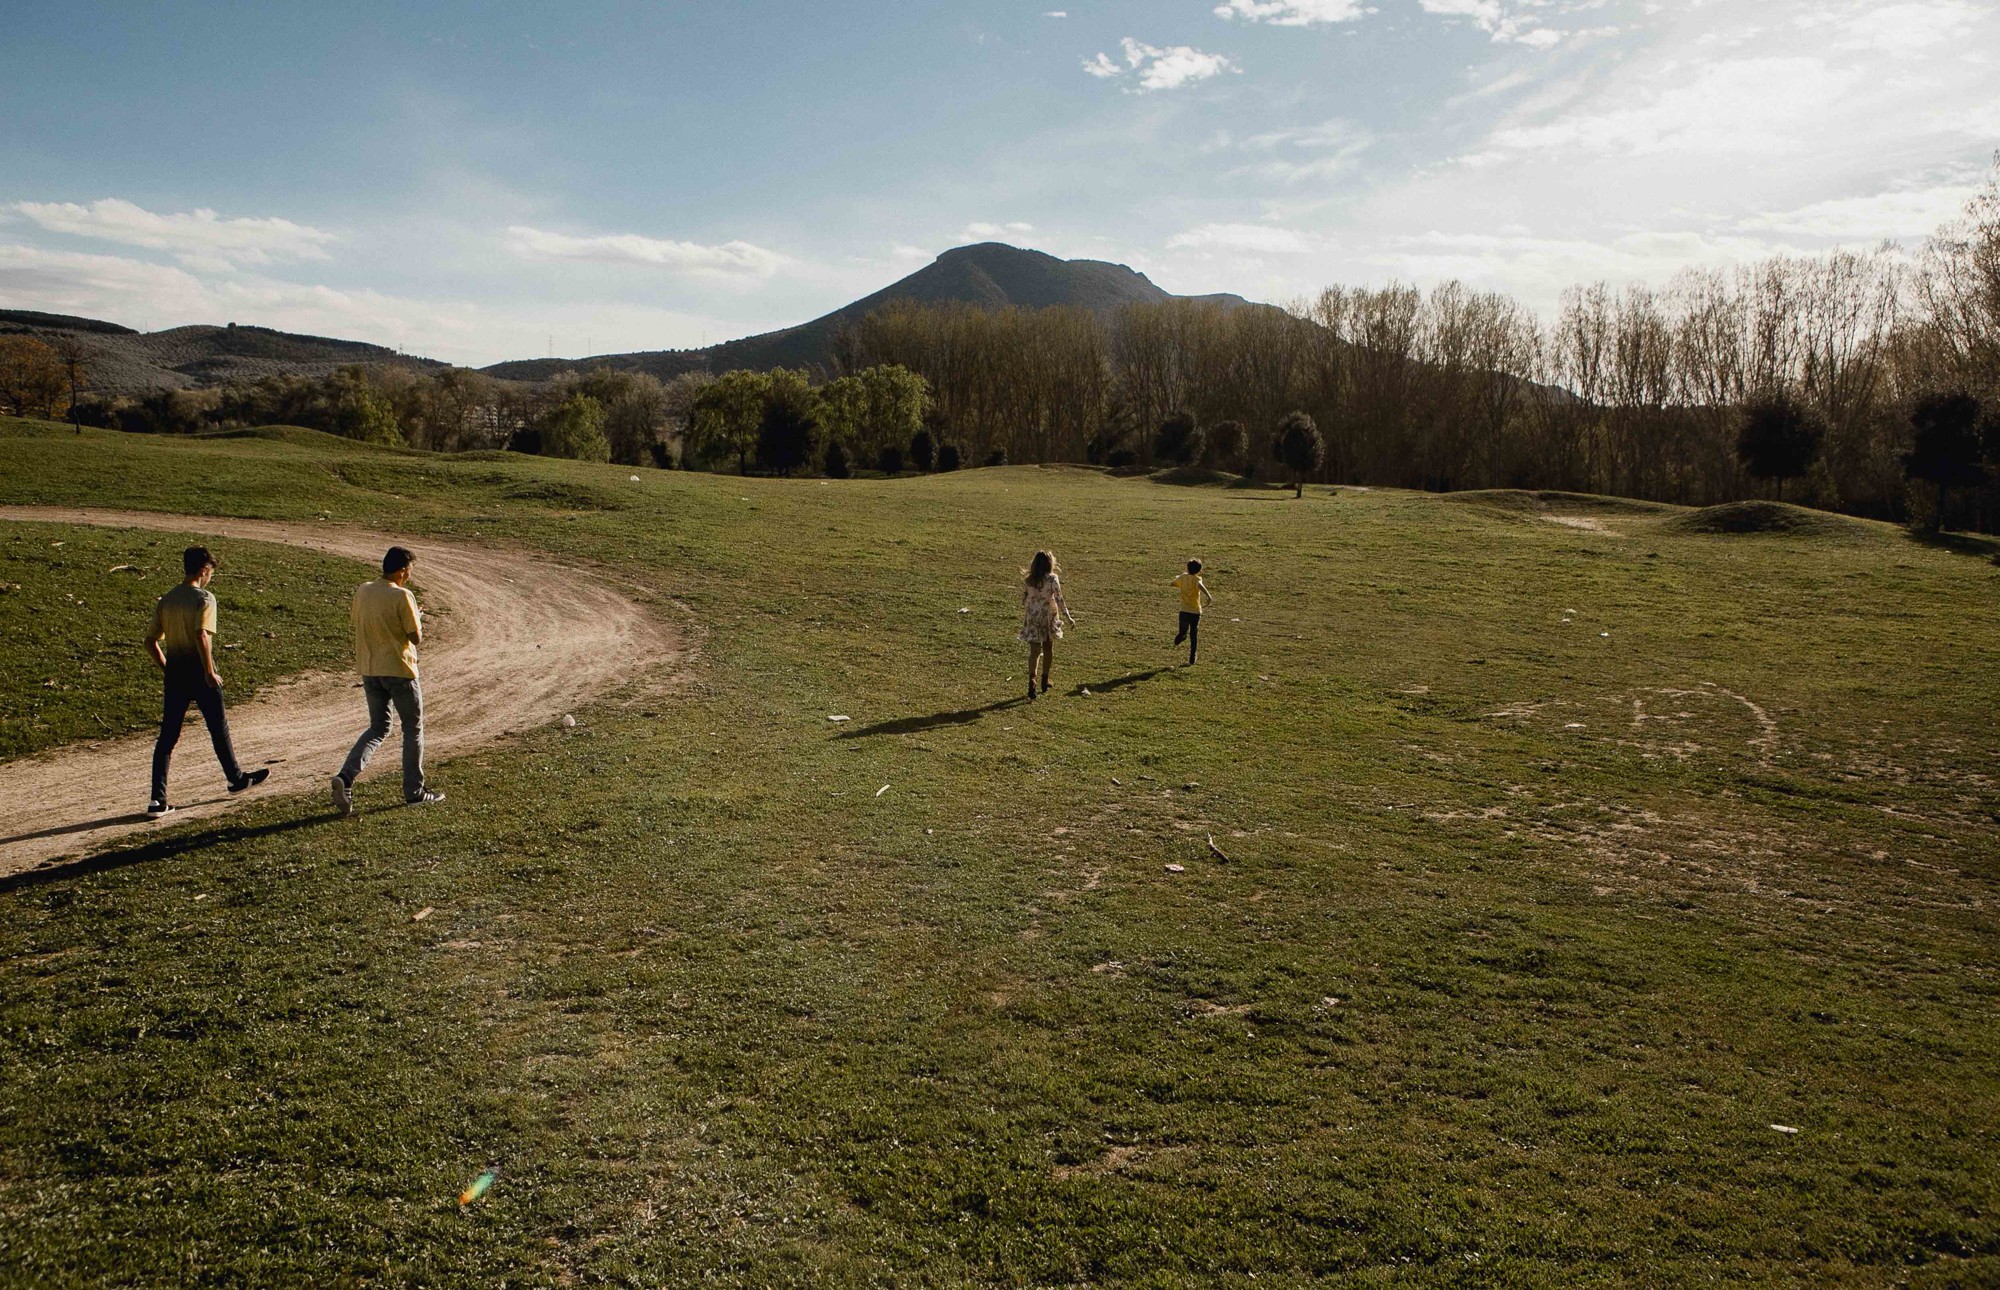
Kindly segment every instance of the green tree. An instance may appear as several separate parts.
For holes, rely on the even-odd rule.
[[[747,474],[749,453],[755,448],[762,425],[766,398],[771,382],[765,373],[739,370],[726,373],[699,391],[693,402],[688,421],[687,443],[696,459],[709,462],[733,453],[738,459],[739,469]]]
[[[908,450],[908,460],[919,473],[928,473],[935,463],[937,448],[936,440],[928,429],[921,428],[910,438]]]
[[[882,446],[877,456],[877,466],[885,475],[894,476],[898,475],[904,467],[903,449],[893,444]]]
[[[401,446],[405,441],[391,400],[372,386],[365,370],[358,366],[341,368],[330,378],[327,392],[334,432],[364,442],[394,446]]]
[[[1934,393],[1919,400],[1912,412],[1913,446],[1902,458],[1907,479],[1929,483],[1936,488],[1935,506],[1927,527],[1934,533],[1944,526],[1950,490],[1980,487],[1989,477],[1982,459],[1981,406],[1978,400],[1965,392]]]
[[[823,471],[827,477],[835,479],[845,479],[850,477],[851,470],[846,453],[838,439],[828,441],[823,460]]]
[[[1778,501],[1784,501],[1786,479],[1796,479],[1812,468],[1813,458],[1819,456],[1819,442],[1827,429],[1817,413],[1800,400],[1782,390],[1747,402],[1743,407],[1743,419],[1736,432],[1736,458],[1753,477],[1776,482]]]
[[[1324,441],[1312,417],[1301,411],[1293,411],[1280,422],[1274,445],[1276,458],[1289,472],[1295,487],[1295,497],[1302,497],[1304,479],[1323,465],[1325,457]]]
[[[819,400],[805,372],[780,369],[770,372],[760,423],[757,447],[758,464],[783,476],[810,463],[816,454],[822,433]]]
[[[607,463],[610,459],[610,445],[605,435],[606,414],[602,403],[589,395],[578,392],[570,395],[542,420],[540,447],[541,455]]]
[[[1216,469],[1235,471],[1240,468],[1247,451],[1247,429],[1240,420],[1224,420],[1211,427],[1206,437],[1205,460]]]
[[[879,451],[883,446],[906,446],[924,424],[924,416],[930,404],[929,388],[923,377],[900,365],[884,364],[865,369],[857,375],[866,392],[866,409],[863,421],[864,443]]]
[[[847,375],[828,382],[819,389],[822,427],[830,445],[839,444],[846,448],[868,447],[866,428],[869,395],[866,384],[859,375]]]

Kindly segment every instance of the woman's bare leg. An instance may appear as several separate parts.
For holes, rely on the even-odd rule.
[[[1053,638],[1042,643],[1041,687],[1045,692],[1049,686],[1049,676],[1052,665],[1053,655]]]
[[[1028,693],[1030,698],[1034,697],[1036,692],[1035,677],[1036,663],[1041,650],[1041,644],[1037,642],[1029,643],[1027,659]]]

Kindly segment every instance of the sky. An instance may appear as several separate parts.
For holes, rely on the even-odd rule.
[[[1329,286],[1460,280],[1548,311],[1572,282],[1663,283],[1678,269],[1893,241],[1913,247],[1973,195],[2000,149],[2000,2],[1962,0],[1107,0],[709,3],[221,0],[0,1],[0,307],[82,314],[145,329],[231,321],[376,342],[455,362],[699,346],[807,320],[887,284],[955,245],[990,240],[1131,265],[1175,293],[1231,292],[1284,304]]]

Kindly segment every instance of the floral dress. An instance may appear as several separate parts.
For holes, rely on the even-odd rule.
[[[1062,595],[1059,577],[1051,572],[1040,587],[1024,583],[1022,590],[1023,621],[1018,636],[1019,641],[1031,644],[1040,644],[1064,636],[1060,617],[1066,610]]]

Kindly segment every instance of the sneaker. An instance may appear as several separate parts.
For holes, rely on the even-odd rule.
[[[154,800],[148,803],[145,814],[156,819],[173,812],[175,808],[163,800]]]
[[[407,805],[431,804],[443,802],[446,796],[443,792],[426,790],[417,796],[405,799]]]
[[[351,815],[353,811],[351,788],[341,776],[335,775],[331,781],[331,798],[334,806],[341,816]]]
[[[1041,693],[1046,694],[1050,688],[1050,684],[1046,676],[1041,683]]]
[[[1027,692],[1027,699],[1032,702],[1037,696],[1037,690],[1035,685],[1032,680],[1028,683]]]
[[[241,781],[231,784],[228,791],[232,793],[239,793],[264,782],[269,776],[270,772],[268,768],[261,768],[256,770],[248,772]]]

